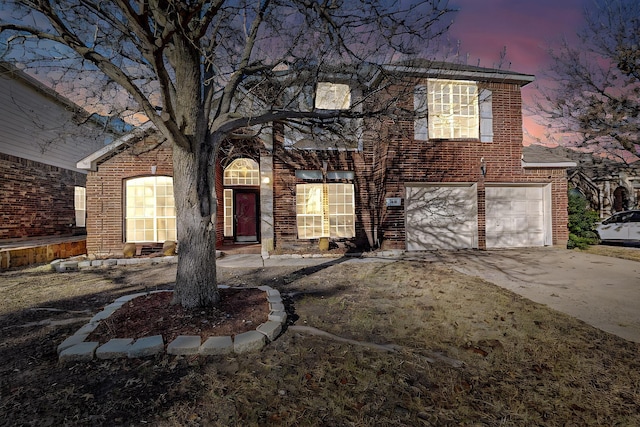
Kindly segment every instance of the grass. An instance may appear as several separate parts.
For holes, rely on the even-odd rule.
[[[582,251],[584,252],[592,254],[612,257],[626,259],[636,261],[640,261],[640,248],[631,248],[622,246],[604,245],[593,245]]]
[[[309,274],[292,268],[219,270],[219,281],[228,284],[267,284],[281,290],[295,324],[311,326],[354,341],[400,345],[399,351],[380,351],[290,329],[259,353],[206,358],[162,356],[140,360],[97,361],[60,366],[54,347],[82,324],[56,327],[19,327],[37,318],[78,315],[68,312],[42,312],[32,310],[37,304],[68,311],[95,310],[122,294],[144,287],[166,287],[175,271],[128,267],[85,273],[55,274],[29,269],[0,274],[0,288],[7,297],[0,310],[3,332],[0,341],[0,413],[6,414],[0,425],[146,425],[167,426],[198,425],[419,426],[640,425],[640,346],[606,333],[474,277],[465,276],[437,263],[401,261],[334,265]],[[56,299],[37,297],[40,291]]]

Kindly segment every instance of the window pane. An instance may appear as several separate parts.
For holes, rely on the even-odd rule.
[[[298,229],[298,238],[307,239],[323,237],[355,237],[354,200],[354,184],[299,184],[296,189],[296,206]]]
[[[328,188],[330,197],[334,202],[329,204],[330,232],[331,237],[345,238],[355,236],[354,205],[354,188],[353,184],[328,184]]]
[[[245,158],[241,158],[233,161],[224,171],[224,185],[247,185],[256,186],[260,185],[260,176],[258,163],[251,159]]]
[[[74,203],[76,226],[79,227],[86,227],[86,189],[83,187],[74,187]]]
[[[350,93],[350,87],[346,84],[339,84],[327,82],[318,82],[316,90],[316,96],[315,105],[317,109],[325,109],[336,110],[349,109],[351,104]]]
[[[298,238],[303,239],[310,239],[324,237],[323,232],[323,191],[323,184],[300,184],[296,186],[296,210],[297,216]]]
[[[154,176],[131,179],[126,182],[126,206],[124,210],[126,214],[125,222],[126,232],[126,242],[158,242],[171,239],[175,240],[176,235],[175,224],[175,202],[173,196],[173,181],[171,177]]]
[[[439,139],[464,138],[479,138],[479,126],[477,90],[476,82],[430,79],[428,82],[428,91],[427,95],[428,105],[428,122],[430,138]]]
[[[233,190],[229,189],[224,189],[224,198],[223,202],[224,204],[223,208],[224,214],[224,236],[233,236]]]

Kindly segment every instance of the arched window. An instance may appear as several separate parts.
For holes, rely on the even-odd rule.
[[[233,161],[224,171],[224,185],[245,185],[256,186],[260,185],[259,167],[257,162],[251,159],[245,158],[240,158]]]
[[[255,187],[260,185],[260,174],[258,162],[248,158],[238,158],[229,164],[224,171],[224,178],[223,182],[225,186],[251,186]],[[223,208],[224,216],[224,236],[229,237],[234,236],[234,193],[235,189],[225,188],[224,191]]]
[[[126,242],[163,242],[169,240],[175,241],[177,237],[176,228],[175,203],[173,189],[173,178],[164,176],[150,176],[139,178],[130,179],[126,181],[126,205],[125,210]]]

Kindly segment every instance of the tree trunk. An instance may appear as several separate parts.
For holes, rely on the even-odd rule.
[[[220,299],[216,278],[216,230],[215,223],[217,203],[213,188],[206,195],[198,192],[198,180],[209,178],[209,182],[216,182],[212,178],[215,171],[213,167],[203,175],[198,170],[199,165],[198,156],[174,144],[173,148],[174,194],[176,205],[176,212],[178,243],[178,264],[175,289],[172,303],[181,305],[186,308],[218,306]],[[207,204],[211,207],[210,214],[203,214],[202,203]]]

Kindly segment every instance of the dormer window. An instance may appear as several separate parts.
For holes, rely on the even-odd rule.
[[[315,104],[315,109],[334,110],[342,110],[349,109],[351,105],[351,93],[349,85],[326,82],[319,82],[316,87]]]

